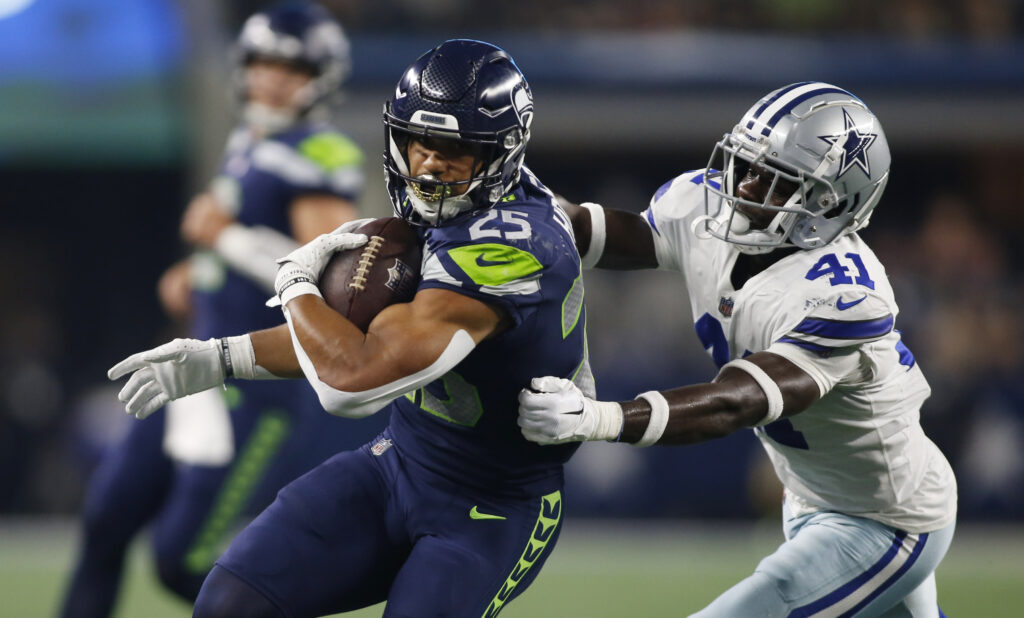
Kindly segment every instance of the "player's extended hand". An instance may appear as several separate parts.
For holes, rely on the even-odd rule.
[[[335,252],[358,248],[368,241],[366,234],[342,233],[323,234],[277,261],[280,265],[275,282],[275,291],[282,306],[298,295],[309,293],[318,293],[316,286],[320,275],[330,258]]]
[[[615,440],[620,434],[622,423],[622,411],[618,403],[600,402],[586,397],[575,384],[566,379],[548,376],[532,379],[530,388],[521,390],[519,397],[520,404],[518,422],[524,437],[531,441],[544,445],[557,444],[576,441],[599,440]]]
[[[108,378],[114,381],[131,372],[131,377],[118,395],[118,399],[126,405],[126,412],[140,419],[145,418],[170,401],[220,385],[225,379],[220,340],[176,339],[168,343],[152,349],[134,354],[118,363],[108,371]]]

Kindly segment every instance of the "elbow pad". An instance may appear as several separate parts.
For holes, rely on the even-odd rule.
[[[456,331],[449,343],[438,359],[425,369],[387,384],[366,391],[350,392],[339,390],[320,380],[315,367],[297,339],[289,312],[285,308],[284,313],[291,333],[294,350],[305,377],[317,394],[322,407],[328,412],[334,415],[349,418],[361,418],[374,414],[396,398],[415,390],[439,378],[452,369],[474,349],[476,344],[471,336],[464,330]]]

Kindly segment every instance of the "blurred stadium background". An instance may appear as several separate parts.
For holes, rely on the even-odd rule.
[[[955,465],[960,485],[960,532],[938,574],[940,601],[951,616],[1019,616],[1024,597],[1024,370],[1024,214],[1024,3],[1020,0],[632,0],[477,2],[470,0],[323,0],[342,22],[352,40],[354,67],[338,122],[367,152],[365,212],[380,217],[391,212],[382,188],[380,107],[402,69],[421,52],[449,37],[483,38],[510,50],[531,82],[538,110],[528,163],[553,189],[571,198],[639,211],[655,188],[683,170],[703,167],[715,142],[760,95],[782,84],[812,79],[836,83],[860,95],[881,118],[894,154],[892,180],[866,237],[888,267],[902,311],[898,324],[934,388],[922,424]],[[188,197],[209,179],[231,122],[229,46],[244,17],[269,3],[243,0],[0,0],[0,405],[0,616],[46,616],[53,612],[75,542],[74,520],[88,475],[105,446],[117,440],[128,423],[104,377],[106,368],[130,352],[164,341],[178,331],[159,311],[154,289],[160,272],[185,251],[177,239],[177,223]],[[642,450],[602,444],[585,445],[570,465],[565,539],[531,594],[505,612],[511,616],[684,615],[742,577],[776,544],[779,489],[752,435],[745,434],[690,448]],[[621,274],[587,273],[590,347],[601,398],[627,398],[639,391],[710,379],[714,368],[693,335],[680,281],[662,273]],[[157,590],[140,546],[120,616],[183,616],[189,612]]]

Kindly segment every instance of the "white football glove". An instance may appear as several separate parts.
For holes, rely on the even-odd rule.
[[[168,343],[144,352],[137,353],[119,362],[108,371],[108,379],[115,380],[134,371],[117,398],[126,405],[126,412],[140,419],[145,418],[170,401],[220,385],[224,382],[226,373],[222,358],[221,339],[198,340],[194,339],[176,339]]]
[[[331,234],[351,233],[363,225],[376,219],[372,218],[367,218],[362,218],[349,221],[343,224],[331,232]]]
[[[578,441],[617,439],[621,431],[623,420],[621,406],[616,402],[600,402],[586,397],[575,384],[566,379],[548,376],[532,379],[530,389],[523,389],[519,396],[520,405],[518,423],[525,438],[538,444],[547,445]]]
[[[272,306],[283,305],[295,297],[306,294],[321,296],[317,285],[319,277],[330,258],[335,252],[357,248],[369,241],[367,235],[344,232],[320,235],[312,241],[277,260],[280,265],[275,282],[276,302],[272,299],[267,304]]]

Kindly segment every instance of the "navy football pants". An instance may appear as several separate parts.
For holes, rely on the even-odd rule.
[[[404,458],[397,443],[375,456],[370,447],[389,437],[388,431],[377,442],[337,455],[281,490],[276,500],[237,537],[204,585],[196,604],[195,616],[316,616],[362,608],[387,599],[386,617],[469,617],[494,616],[533,581],[557,541],[561,520],[561,491],[542,496],[507,498],[458,486]]]
[[[378,431],[383,419],[365,423],[333,418],[321,409],[306,383],[297,382],[251,382],[240,385],[231,413],[236,455],[231,465],[215,467],[179,464],[167,458],[162,448],[165,413],[161,410],[146,420],[133,422],[126,438],[109,452],[92,476],[83,511],[83,542],[61,613],[64,618],[85,618],[110,616],[118,592],[125,554],[136,534],[151,523],[157,571],[164,585],[186,600],[194,600],[206,576],[244,514],[255,512],[269,503],[279,488],[341,449],[356,445]]]

